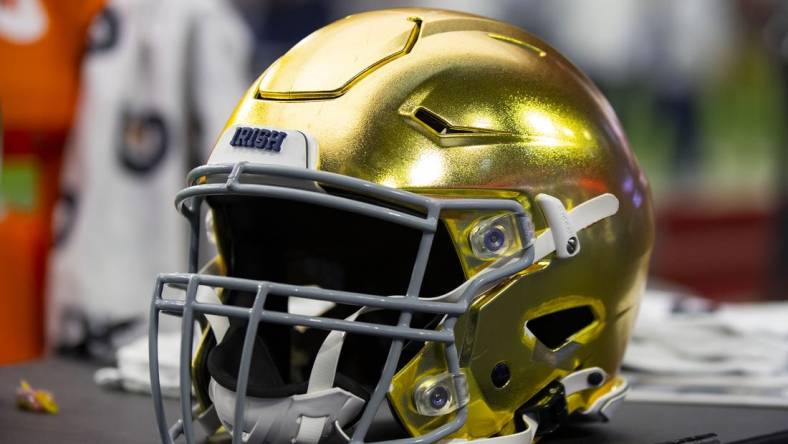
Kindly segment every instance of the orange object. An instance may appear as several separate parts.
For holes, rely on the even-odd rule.
[[[3,110],[5,129],[52,130],[62,130],[70,127],[77,95],[80,60],[84,50],[87,29],[94,15],[104,5],[104,0],[63,1],[59,0],[0,0],[0,14],[11,19],[0,21],[0,57],[3,67],[0,71],[0,98]],[[6,143],[6,153],[14,148]]]
[[[65,138],[72,121],[77,98],[80,61],[84,50],[87,29],[92,18],[104,4],[104,0],[86,0],[65,2],[58,0],[0,0],[0,88],[0,103],[4,141],[0,192],[5,209],[0,216],[0,337],[0,364],[34,358],[43,351],[43,294],[46,258],[51,237],[51,216],[58,189],[58,176]]]

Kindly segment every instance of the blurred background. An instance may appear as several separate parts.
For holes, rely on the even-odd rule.
[[[172,208],[172,199],[188,169],[202,161],[240,94],[268,65],[311,31],[350,13],[389,7],[420,6],[461,10],[505,20],[540,36],[584,70],[606,94],[624,125],[633,148],[652,183],[658,220],[650,293],[658,308],[644,304],[645,320],[678,313],[731,313],[733,325],[742,325],[741,314],[747,312],[749,326],[757,327],[765,313],[788,315],[780,301],[788,298],[788,139],[788,3],[776,1],[653,0],[453,1],[205,0],[160,2],[152,0],[0,0],[0,108],[3,138],[0,189],[0,364],[37,358],[47,349],[112,363],[116,347],[142,332],[155,273],[184,269],[186,224]],[[788,339],[788,317],[773,317],[764,322]],[[760,370],[786,372],[788,349]]]

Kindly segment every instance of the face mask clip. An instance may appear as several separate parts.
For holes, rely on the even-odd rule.
[[[580,253],[580,241],[577,233],[587,227],[614,215],[619,211],[619,201],[613,194],[605,193],[585,201],[568,211],[558,198],[545,194],[538,194],[535,199],[542,210],[549,228],[543,231],[537,238],[534,244],[535,256],[535,262],[555,251],[557,258],[570,258]]]
[[[574,256],[580,252],[580,244],[576,229],[573,225],[570,217],[566,209],[561,201],[555,197],[545,194],[540,194],[536,196],[536,201],[541,207],[551,231],[554,241],[557,258],[568,258]]]

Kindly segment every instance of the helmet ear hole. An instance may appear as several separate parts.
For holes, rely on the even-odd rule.
[[[591,306],[587,305],[583,305],[549,313],[530,320],[526,322],[525,327],[533,336],[550,349],[556,349],[560,347],[576,334],[593,323],[596,318]]]
[[[511,372],[507,363],[502,361],[495,365],[491,373],[491,379],[494,386],[499,389],[505,387],[509,383],[511,376]]]

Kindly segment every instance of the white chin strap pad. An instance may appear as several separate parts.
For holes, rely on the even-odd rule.
[[[311,393],[280,398],[266,398],[246,397],[244,433],[244,441],[254,443],[286,444],[291,443],[307,444],[316,443],[331,432],[335,421],[341,426],[346,425],[359,414],[364,405],[364,400],[340,388],[335,387]],[[217,415],[224,426],[229,430],[233,429],[236,393],[222,386],[212,379],[209,386],[209,395],[214,404]]]

